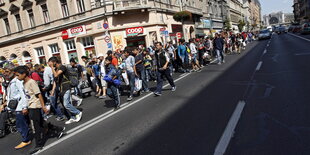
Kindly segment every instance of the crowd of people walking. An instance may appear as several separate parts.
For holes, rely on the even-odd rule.
[[[0,97],[1,101],[0,112],[0,137],[4,137],[7,133],[8,126],[15,127],[21,136],[21,143],[16,146],[15,149],[21,149],[32,143],[29,135],[33,133],[36,146],[32,153],[39,151],[44,146],[45,140],[51,136],[59,138],[65,133],[65,128],[56,126],[47,121],[53,115],[56,121],[63,121],[66,125],[79,122],[82,118],[82,112],[78,108],[83,102],[83,98],[88,94],[92,94],[100,99],[107,99],[107,96],[113,100],[115,110],[119,110],[121,103],[120,96],[127,90],[127,101],[132,101],[135,96],[150,92],[150,82],[153,81],[157,85],[153,92],[156,97],[162,96],[162,88],[165,80],[171,85],[171,91],[176,91],[176,85],[172,76],[176,72],[184,73],[189,72],[201,72],[202,68],[212,63],[220,64],[225,63],[225,54],[240,53],[245,49],[246,44],[254,40],[256,36],[252,33],[243,33],[239,34],[227,33],[220,34],[215,34],[214,38],[208,37],[204,38],[190,39],[186,43],[184,39],[180,39],[177,46],[170,42],[164,45],[160,42],[153,43],[154,45],[147,48],[142,46],[136,47],[127,47],[120,51],[107,51],[106,55],[100,54],[96,55],[82,56],[83,63],[78,63],[75,58],[70,59],[70,64],[64,64],[56,57],[50,57],[46,65],[28,63],[25,65],[19,65],[13,62],[8,61],[1,64],[0,77]]]

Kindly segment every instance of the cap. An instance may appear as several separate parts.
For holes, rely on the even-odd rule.
[[[105,56],[103,54],[99,54],[98,53],[97,58]]]

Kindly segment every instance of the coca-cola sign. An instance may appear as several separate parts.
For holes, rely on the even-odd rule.
[[[134,36],[139,34],[143,34],[144,32],[144,28],[142,27],[135,27],[133,28],[127,28],[126,31],[126,35],[129,36]]]
[[[86,34],[86,29],[85,25],[81,25],[83,26],[80,26],[69,29],[62,31],[62,37],[63,39],[67,39],[72,38],[76,36]]]

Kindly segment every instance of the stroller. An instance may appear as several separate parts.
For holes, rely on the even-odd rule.
[[[11,111],[5,110],[0,113],[0,123],[2,123],[1,126],[3,127],[3,131],[2,129],[0,133],[0,138],[4,137],[7,134],[11,133],[15,133],[17,132],[16,123],[16,117],[13,111]]]

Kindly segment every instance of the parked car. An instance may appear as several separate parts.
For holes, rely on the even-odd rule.
[[[310,34],[310,23],[304,23],[301,27],[301,31],[300,29],[301,34]]]
[[[292,31],[294,33],[299,33],[301,30],[301,26],[300,25],[296,25],[296,27],[295,25]]]
[[[260,40],[265,39],[270,39],[271,37],[271,32],[267,29],[263,29],[265,30],[261,30],[258,35],[258,39]]]

